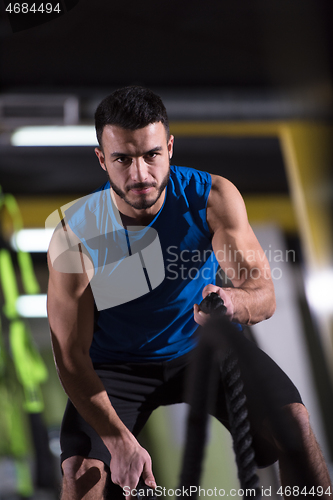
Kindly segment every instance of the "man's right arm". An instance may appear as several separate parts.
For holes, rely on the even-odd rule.
[[[147,484],[155,483],[151,468],[151,462],[149,454],[139,444],[133,435],[120,420],[111,404],[102,382],[94,371],[89,351],[93,335],[94,307],[94,301],[89,282],[89,274],[86,256],[79,245],[74,246],[71,250],[62,251],[60,256],[59,249],[65,249],[70,229],[65,227],[61,227],[56,230],[51,242],[48,254],[49,275],[48,298],[47,306],[54,357],[59,377],[65,391],[81,415],[98,433],[111,453],[112,458],[110,468],[113,482],[123,487],[135,488],[141,475]],[[67,264],[62,267],[62,262]]]

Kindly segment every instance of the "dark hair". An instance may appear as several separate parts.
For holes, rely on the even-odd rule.
[[[169,124],[166,109],[160,97],[148,89],[140,86],[129,86],[116,90],[103,100],[99,105],[95,113],[95,125],[97,138],[100,145],[102,145],[102,135],[105,125],[117,125],[125,129],[132,130],[136,130],[144,127],[152,123],[162,122],[166,130],[167,136],[169,139]]]

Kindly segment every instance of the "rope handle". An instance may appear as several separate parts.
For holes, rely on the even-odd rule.
[[[228,308],[225,307],[223,299],[215,292],[211,292],[203,299],[199,305],[200,310],[206,314],[210,314],[210,315],[215,317],[220,316],[224,316]]]

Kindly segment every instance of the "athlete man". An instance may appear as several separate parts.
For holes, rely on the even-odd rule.
[[[117,91],[102,101],[96,112],[95,119],[99,146],[95,151],[101,166],[107,174],[108,182],[89,197],[73,205],[55,231],[49,249],[48,258],[50,275],[48,293],[48,313],[55,360],[60,379],[69,398],[61,433],[63,482],[62,500],[116,498],[123,498],[122,488],[135,488],[141,476],[148,486],[156,486],[149,453],[139,445],[136,436],[156,406],[186,401],[184,375],[196,344],[196,328],[208,320],[197,305],[209,292],[216,291],[224,301],[228,317],[236,323],[250,325],[269,318],[275,311],[275,297],[268,262],[249,224],[243,200],[236,188],[225,178],[183,167],[170,166],[175,137],[170,135],[166,111],[161,99],[149,90],[139,87],[128,87]],[[308,414],[296,389],[286,375],[249,340],[248,355],[253,367],[261,365],[262,377],[271,379],[277,414],[291,434],[275,435],[265,412],[256,414],[256,403],[248,402],[254,409],[252,420],[257,463],[264,466],[279,459],[282,485],[330,488],[330,480],[323,458],[310,426]],[[214,283],[217,262],[232,280],[234,287],[219,288]],[[213,415],[228,426],[221,387]],[[146,288],[137,291],[136,271],[145,277]],[[126,271],[134,262],[132,284],[128,287]],[[157,239],[160,247],[164,269],[159,268]],[[108,292],[116,283],[120,293],[115,296]],[[156,259],[158,279],[150,266]],[[154,243],[154,253],[146,254]],[[125,297],[130,287],[131,301]]]

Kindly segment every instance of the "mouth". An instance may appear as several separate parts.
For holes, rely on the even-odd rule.
[[[130,188],[130,191],[135,194],[140,195],[148,194],[154,187],[155,186],[145,186],[143,187],[139,186],[141,187],[136,187]]]

